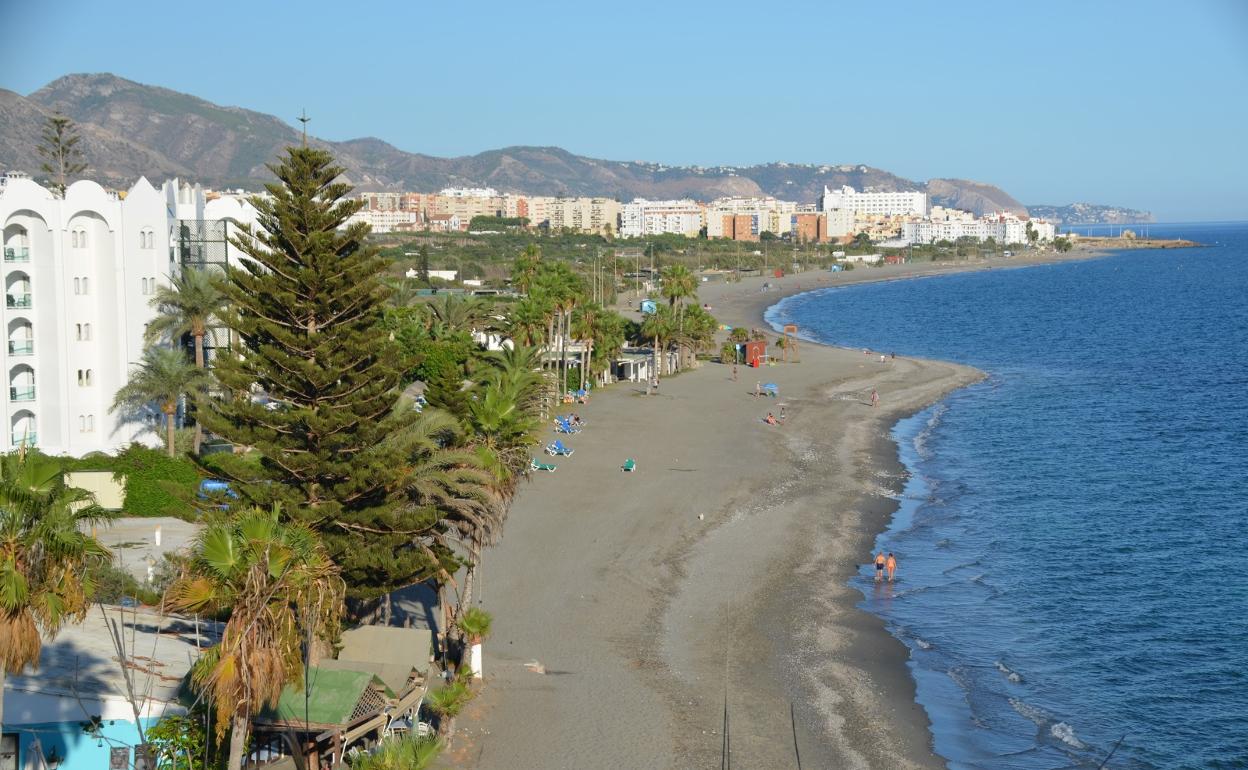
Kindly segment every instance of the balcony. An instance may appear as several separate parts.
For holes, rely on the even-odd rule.
[[[11,294],[6,295],[6,304],[9,309],[28,309],[32,307],[32,299],[29,293]]]
[[[10,400],[14,402],[22,402],[35,400],[36,389],[33,384],[28,386],[12,386],[10,389]]]
[[[33,340],[28,339],[26,340],[8,340],[8,351],[11,356],[25,356],[34,354],[34,349]]]
[[[12,445],[17,446],[34,447],[37,442],[37,434],[33,432],[20,434],[15,432],[11,434]]]
[[[3,256],[4,262],[17,263],[22,263],[29,262],[30,257],[29,252],[29,247],[5,247]]]

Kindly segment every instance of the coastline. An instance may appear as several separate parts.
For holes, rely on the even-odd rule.
[[[687,767],[711,765],[722,757],[724,714],[727,710],[732,756],[744,766],[808,766],[929,768],[946,766],[933,752],[929,724],[906,664],[909,653],[878,618],[858,608],[862,594],[849,583],[896,511],[905,476],[891,432],[896,423],[983,376],[970,367],[903,357],[880,364],[877,356],[801,341],[801,362],[754,370],[743,367],[735,384],[724,366],[709,364],[664,381],[659,398],[641,398],[628,382],[600,391],[581,412],[590,425],[576,440],[577,455],[521,489],[502,541],[487,558],[484,597],[500,631],[487,645],[487,687],[462,720],[465,729],[450,758],[465,767]],[[700,297],[722,323],[765,328],[764,313],[783,297],[828,286],[1093,258],[1098,252],[957,263],[892,266],[701,285]],[[760,403],[749,394],[758,375],[781,386],[781,398]],[[779,429],[762,424],[761,416],[783,403],[789,419]],[[638,474],[618,473],[624,456],[637,457]],[[882,408],[872,409],[864,396],[874,387],[881,393]],[[545,675],[525,668],[529,660],[543,664]]]

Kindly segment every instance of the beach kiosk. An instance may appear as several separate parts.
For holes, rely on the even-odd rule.
[[[767,359],[766,348],[766,342],[762,340],[756,340],[743,343],[744,353],[744,359],[748,366],[757,368],[765,363]]]

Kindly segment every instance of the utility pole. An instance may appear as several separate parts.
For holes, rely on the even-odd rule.
[[[301,116],[297,119],[302,125],[302,145],[305,149],[307,146],[307,124],[311,119],[306,114],[306,109],[301,109]]]

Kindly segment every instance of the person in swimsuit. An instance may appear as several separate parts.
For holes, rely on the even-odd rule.
[[[886,563],[885,564],[888,575],[888,582],[893,583],[897,566],[897,560],[893,553],[890,552],[887,557]]]
[[[883,550],[875,556],[875,581],[880,582],[883,580],[886,561]]]

